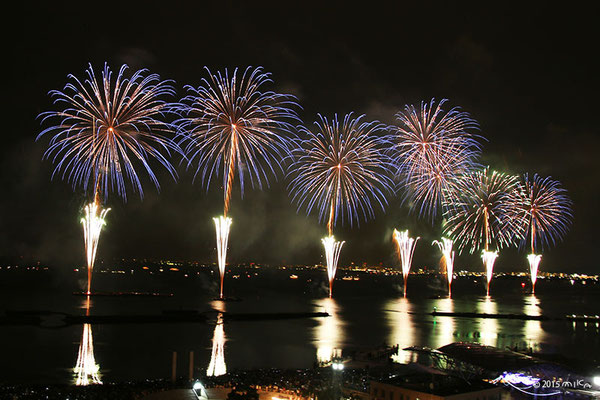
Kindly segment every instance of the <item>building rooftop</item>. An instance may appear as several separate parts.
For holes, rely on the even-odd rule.
[[[458,342],[449,344],[439,348],[438,351],[446,354],[455,359],[474,365],[481,367],[489,371],[512,371],[519,370],[546,363],[545,361],[520,353],[512,351],[475,343]]]
[[[381,382],[382,383],[420,392],[444,397],[459,394],[491,389],[495,389],[496,386],[480,380],[468,381],[454,376],[438,374],[429,374],[419,373],[415,374],[398,376]]]

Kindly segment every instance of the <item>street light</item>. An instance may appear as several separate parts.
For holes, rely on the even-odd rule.
[[[196,381],[193,385],[192,390],[198,399],[199,399],[203,397],[208,400],[208,395],[203,385],[200,381]]]
[[[343,363],[339,362],[333,362],[332,364],[332,368],[335,370],[343,370],[344,368],[344,367]]]

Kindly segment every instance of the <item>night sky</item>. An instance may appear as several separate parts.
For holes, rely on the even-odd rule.
[[[541,271],[597,272],[595,237],[598,221],[600,140],[596,121],[599,81],[597,14],[588,8],[552,8],[545,2],[493,5],[483,1],[484,9],[446,2],[427,7],[394,1],[394,7],[365,1],[360,8],[341,2],[316,3],[208,2],[170,2],[130,6],[128,2],[20,3],[12,15],[5,9],[3,25],[3,62],[5,69],[3,88],[3,144],[1,148],[0,261],[37,261],[65,269],[84,262],[82,231],[78,221],[88,197],[65,182],[51,179],[52,163],[41,159],[48,140],[34,141],[41,128],[36,115],[53,107],[47,91],[64,87],[70,72],[82,78],[89,61],[98,70],[106,60],[115,71],[125,62],[133,69],[145,68],[175,82],[180,97],[186,84],[198,86],[207,66],[212,70],[260,65],[273,74],[273,90],[296,95],[303,109],[300,116],[309,127],[319,112],[328,116],[352,111],[392,124],[395,113],[408,103],[418,104],[423,100],[449,98],[449,106],[460,106],[479,121],[485,142],[482,163],[509,173],[539,173],[560,180],[574,202],[574,223],[565,241],[544,254]],[[216,261],[213,217],[222,214],[222,189],[216,185],[206,192],[182,165],[178,184],[160,171],[162,188],[160,194],[146,180],[144,201],[132,195],[127,203],[110,196],[108,224],[102,235],[98,255],[99,259],[146,258]],[[322,260],[320,239],[327,231],[314,215],[306,217],[290,203],[283,176],[263,192],[247,190],[243,200],[237,191],[231,205],[232,226],[229,257],[230,262],[316,263]],[[336,237],[347,241],[340,262],[398,265],[391,239],[392,228],[410,228],[412,234],[421,236],[413,266],[436,266],[439,251],[429,243],[440,236],[439,222],[433,226],[409,214],[399,198],[392,198],[385,212],[358,227],[336,228]],[[525,251],[502,251],[495,270],[526,270]],[[462,256],[456,264],[459,269],[483,270],[478,256]]]

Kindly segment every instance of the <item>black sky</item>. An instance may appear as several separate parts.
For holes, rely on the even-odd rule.
[[[545,2],[480,4],[397,2],[389,3],[363,2],[354,7],[345,2],[312,3],[302,2],[148,2],[136,5],[125,1],[117,3],[98,2],[19,4],[12,14],[6,12],[3,25],[5,79],[3,85],[3,144],[1,148],[0,257],[9,261],[19,257],[64,267],[83,262],[82,233],[77,221],[87,197],[60,180],[51,181],[52,165],[41,158],[47,141],[34,142],[41,126],[35,116],[52,107],[47,91],[64,87],[68,72],[82,77],[89,61],[98,69],[106,61],[115,69],[125,62],[133,69],[147,68],[175,82],[181,96],[184,84],[198,86],[206,65],[213,70],[258,64],[273,73],[274,90],[296,94],[303,109],[301,116],[310,127],[317,111],[326,115],[355,111],[390,124],[403,104],[448,97],[451,106],[460,106],[478,120],[486,139],[483,163],[510,173],[536,172],[560,180],[574,201],[574,224],[564,243],[545,253],[542,269],[592,272],[597,270],[594,239],[598,222],[600,140],[596,122],[599,62],[596,12],[569,4],[554,8]],[[125,205],[115,197],[110,199],[111,210],[98,254],[100,258],[143,257],[214,261],[214,233],[211,218],[221,212],[222,192],[215,186],[207,193],[197,184],[191,185],[191,175],[180,168],[180,181],[176,185],[163,174],[161,194],[146,184],[144,201],[132,197]],[[297,215],[281,180],[262,192],[248,190],[243,200],[239,196],[233,198],[230,261],[313,263],[321,261],[320,237],[326,232],[314,216]],[[337,236],[346,240],[341,262],[396,263],[390,230],[406,227],[423,238],[417,248],[415,265],[435,265],[438,254],[430,244],[441,228],[417,220],[401,207],[399,199],[391,199],[388,209],[360,227],[338,229]],[[524,255],[514,250],[498,259],[497,270],[525,269]],[[481,268],[476,257],[462,257],[458,267]]]

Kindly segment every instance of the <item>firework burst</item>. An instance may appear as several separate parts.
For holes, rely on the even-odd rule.
[[[522,238],[521,245],[530,244],[531,253],[528,257],[533,291],[535,288],[538,267],[541,260],[541,255],[535,255],[536,249],[553,246],[565,236],[572,222],[572,203],[566,192],[561,186],[559,182],[548,177],[543,178],[536,174],[532,178],[526,173],[520,182],[519,189],[514,192],[513,200],[515,206],[511,208],[512,212],[510,216],[524,229],[525,233]]]
[[[444,234],[454,240],[460,253],[466,249],[471,253],[481,250],[486,268],[488,294],[493,271],[493,265],[497,254],[496,250],[490,252],[490,246],[499,249],[508,246],[521,238],[523,233],[522,226],[510,217],[514,203],[514,193],[518,187],[516,177],[496,172],[491,172],[486,168],[466,174],[456,181],[454,188],[453,203],[447,206],[447,211],[445,215]],[[494,253],[493,257],[487,253]]]
[[[248,67],[241,75],[236,68],[231,75],[226,69],[224,73],[213,74],[207,69],[210,78],[203,80],[199,88],[187,87],[190,94],[183,99],[180,110],[184,117],[176,122],[186,133],[185,151],[191,164],[197,164],[195,178],[200,178],[208,190],[213,178],[222,175],[224,194],[224,208],[223,217],[215,218],[221,287],[225,269],[227,244],[231,219],[227,217],[229,210],[234,177],[237,173],[243,195],[246,181],[250,180],[252,187],[262,188],[268,185],[269,176],[283,171],[283,162],[289,155],[290,139],[294,130],[294,123],[299,121],[295,110],[299,107],[292,96],[262,90],[266,85],[272,82],[269,74],[264,72],[260,67],[253,69]]]
[[[290,168],[291,182],[289,186],[293,202],[298,203],[298,209],[305,208],[308,214],[317,209],[320,221],[326,221],[329,236],[323,239],[328,265],[330,289],[334,278],[339,253],[343,242],[335,242],[333,235],[334,226],[338,223],[349,222],[351,226],[362,218],[366,219],[374,217],[374,204],[383,210],[387,203],[386,194],[392,191],[392,182],[389,176],[390,165],[388,157],[384,154],[383,149],[388,142],[382,134],[386,126],[377,122],[363,122],[363,115],[356,118],[349,114],[340,122],[336,116],[330,121],[319,114],[315,133],[301,126],[300,131],[304,138],[298,140],[297,148],[293,151],[294,160]]]
[[[57,122],[41,132],[38,139],[47,134],[52,135],[45,157],[51,158],[55,165],[53,176],[58,175],[72,183],[74,187],[81,186],[86,190],[94,190],[94,197],[101,193],[106,197],[114,189],[123,199],[127,199],[126,180],[142,198],[143,192],[136,164],[141,166],[158,189],[159,182],[150,165],[149,159],[156,159],[175,179],[176,173],[169,159],[173,151],[180,152],[174,140],[172,126],[162,121],[169,106],[162,98],[174,95],[174,90],[169,81],[161,81],[157,74],[148,74],[146,70],[139,70],[129,78],[124,77],[128,66],[122,65],[115,79],[106,63],[99,80],[90,64],[86,72],[87,78],[82,82],[72,74],[68,76],[71,81],[60,91],[55,90],[50,92],[55,104],[64,106],[63,110],[41,113],[42,123]]]
[[[70,80],[62,91],[55,90],[50,92],[55,104],[63,106],[60,111],[51,111],[40,114],[43,123],[55,123],[38,134],[38,140],[45,135],[52,135],[44,157],[51,158],[55,166],[53,177],[57,175],[86,191],[93,190],[94,201],[85,207],[85,216],[82,220],[88,268],[88,278],[87,293],[90,294],[91,276],[101,229],[108,209],[100,208],[101,198],[106,199],[110,191],[116,191],[123,200],[127,199],[127,182],[143,197],[142,185],[136,167],[141,166],[158,189],[159,182],[150,165],[150,159],[156,160],[175,178],[175,170],[168,159],[172,152],[181,152],[173,139],[173,130],[170,124],[163,122],[162,118],[169,107],[163,98],[174,94],[174,90],[168,81],[161,81],[157,74],[148,74],[146,70],[138,70],[130,78],[124,77],[128,66],[122,65],[115,79],[106,63],[99,80],[90,64],[86,73],[88,78],[82,81],[73,75],[67,76]]]
[[[386,195],[392,191],[392,182],[389,176],[390,165],[388,157],[384,154],[383,149],[388,143],[387,138],[381,135],[385,127],[382,123],[361,121],[364,117],[353,118],[352,114],[347,114],[341,124],[336,115],[331,121],[320,115],[316,124],[316,134],[304,128],[299,128],[306,139],[300,140],[294,152],[294,161],[290,169],[293,178],[290,184],[292,200],[297,203],[299,209],[305,208],[308,214],[318,208],[320,222],[326,221],[329,234],[332,235],[334,226],[338,223],[348,221],[351,226],[362,218],[367,219],[374,217],[374,205],[383,210],[387,204]]]
[[[481,149],[478,136],[472,132],[478,129],[478,123],[465,112],[456,107],[447,112],[441,108],[447,100],[443,99],[436,105],[433,98],[430,103],[421,102],[420,111],[413,105],[406,105],[404,110],[396,114],[398,125],[395,130],[396,146],[398,150],[397,161],[401,182],[406,190],[406,198],[419,214],[432,220],[436,217],[438,209],[448,202],[446,197],[453,192],[449,189],[456,178],[472,169]]]
[[[529,242],[532,254],[537,248],[551,247],[564,238],[572,222],[572,202],[568,196],[566,190],[562,188],[559,182],[548,177],[543,178],[536,174],[531,178],[526,173],[522,180],[520,190],[516,191],[518,198],[515,199],[516,206],[511,216],[519,221],[519,224],[525,224],[526,234],[523,238],[522,244]]]

